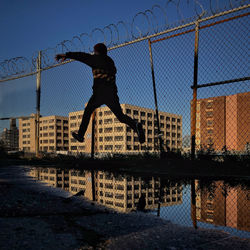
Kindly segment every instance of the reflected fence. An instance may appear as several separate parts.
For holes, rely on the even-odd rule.
[[[85,141],[81,144],[72,138],[71,133],[77,131],[81,121],[85,106],[91,96],[92,76],[90,68],[78,62],[70,61],[49,66],[47,55],[40,51],[32,62],[33,72],[26,75],[6,78],[1,80],[1,131],[6,125],[5,120],[12,119],[12,126],[2,133],[2,138],[16,126],[14,120],[18,117],[19,137],[18,150],[38,154],[62,154],[85,155],[93,157],[104,157],[116,154],[121,154],[125,155],[150,153],[162,156],[164,152],[174,151],[190,155],[192,159],[200,155],[209,154],[214,156],[235,154],[240,155],[249,154],[249,143],[250,127],[248,115],[250,94],[248,58],[249,10],[250,5],[248,4],[207,17],[200,15],[198,19],[151,35],[147,35],[119,45],[111,44],[108,54],[115,62],[117,69],[117,79],[118,93],[123,112],[137,121],[141,122],[146,136],[145,144],[140,144],[137,134],[129,127],[119,121],[107,107],[103,106],[95,110],[85,136]]]
[[[62,169],[41,167],[37,167],[28,171],[28,175],[55,188],[59,188],[71,193],[65,198],[69,201],[76,198],[91,202],[95,202],[94,204],[122,213],[142,212],[151,214],[180,225],[198,228],[218,229],[243,238],[250,238],[249,203],[250,188],[248,180],[240,179],[232,179],[228,180],[224,179],[213,180],[205,179],[171,179],[165,176],[145,176],[142,174],[123,174],[104,171],[71,169]]]

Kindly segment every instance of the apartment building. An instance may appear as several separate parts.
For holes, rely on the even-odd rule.
[[[64,151],[68,151],[69,144],[68,123],[68,118],[66,117],[53,115],[53,116],[40,117],[39,134],[39,150],[45,152]],[[31,152],[35,152],[35,135],[36,131],[35,120],[35,114],[31,114],[32,118],[23,118],[19,119],[19,132],[20,130],[19,139],[19,148],[24,151]]]
[[[9,129],[5,128],[3,132],[1,134],[0,139],[3,141],[5,149],[8,151],[17,151],[19,148],[19,133],[18,129],[16,125],[16,119],[10,119],[10,127]]]
[[[107,106],[96,109],[95,116],[95,152],[104,153],[114,152],[121,153],[133,153],[143,151],[145,150],[152,151],[159,149],[157,131],[157,125],[155,111],[152,109],[145,108],[128,104],[121,104],[123,112],[132,118],[142,123],[146,138],[146,142],[142,145],[140,145],[138,136],[131,128],[124,124],[119,122],[119,121]],[[171,149],[181,149],[182,145],[182,116],[165,112],[159,112],[160,124],[160,130],[162,134],[162,138],[165,145]],[[78,143],[75,139],[71,138],[69,142],[69,151],[76,153],[91,153],[91,144],[92,118],[85,135],[85,139],[84,143]],[[78,111],[69,113],[69,132],[77,132],[80,124],[83,113],[83,111]]]
[[[221,150],[225,145],[228,150],[246,151],[250,141],[250,120],[249,116],[250,104],[250,92],[242,93],[228,96],[210,97],[212,98],[201,99],[197,100],[197,108],[196,131],[196,144],[197,148],[206,147],[210,145],[216,150]]]

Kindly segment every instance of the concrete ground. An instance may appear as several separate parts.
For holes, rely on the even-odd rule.
[[[149,214],[139,213],[122,214],[90,202],[79,197],[70,197],[70,194],[64,191],[43,185],[25,175],[25,167],[9,166],[0,168],[0,249],[103,249],[219,249],[250,249],[250,239],[241,239],[221,231],[204,229],[197,229],[175,225],[170,222]]]

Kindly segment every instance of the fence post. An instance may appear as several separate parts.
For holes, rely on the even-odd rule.
[[[93,111],[92,118],[92,129],[91,144],[91,159],[94,159],[95,147],[95,117],[96,113],[94,112]]]
[[[198,55],[199,29],[199,21],[197,21],[195,25],[195,39],[194,58],[194,67],[193,84],[192,89],[193,87],[193,96],[191,110],[191,160],[194,160],[195,158],[195,149],[196,137],[196,122],[197,102],[197,92],[198,72]]]
[[[155,79],[154,70],[153,59],[152,52],[151,41],[152,40],[148,39],[149,49],[150,57],[151,69],[152,79],[154,95],[155,109],[157,121],[158,133],[158,137],[160,148],[160,158],[162,158],[163,154],[163,145],[162,138],[160,132],[160,126],[159,117],[158,108],[157,97],[156,88]]]
[[[193,97],[191,109],[191,161],[195,160],[196,136],[196,122],[197,102],[197,92],[198,72],[198,56],[199,36],[199,20],[197,20],[195,24],[195,38],[194,59],[194,67],[193,84],[192,89],[193,87]],[[196,202],[195,185],[195,181],[191,179],[191,216],[193,223],[194,228],[197,228],[196,213]]]
[[[37,76],[36,93],[36,115],[35,122],[36,126],[35,137],[35,149],[36,157],[39,157],[39,136],[40,130],[39,132],[40,126],[40,105],[41,87],[41,51],[39,51],[37,61]]]

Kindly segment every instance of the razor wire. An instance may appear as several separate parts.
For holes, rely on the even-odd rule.
[[[148,9],[142,12],[138,12],[132,19],[131,23],[122,21],[110,24],[102,28],[95,28],[89,33],[82,33],[73,37],[71,40],[64,40],[56,45],[55,47],[42,50],[42,69],[50,67],[56,64],[54,58],[55,54],[61,53],[65,53],[69,51],[78,51],[93,52],[92,49],[94,44],[102,42],[109,48],[154,34],[156,34],[171,27],[175,27],[188,21],[192,21],[205,15],[214,15],[225,10],[239,7],[249,3],[249,0],[227,0],[223,1],[215,0],[167,0],[163,6],[157,4],[153,5],[151,9]],[[33,73],[36,71],[37,51],[31,58],[23,57],[17,57],[5,60],[0,63],[0,80],[4,80],[14,76],[21,76],[25,74]],[[191,15],[185,16],[183,12],[184,7],[191,9]],[[169,13],[174,13],[177,19],[177,23],[175,19],[172,23],[169,18]]]

